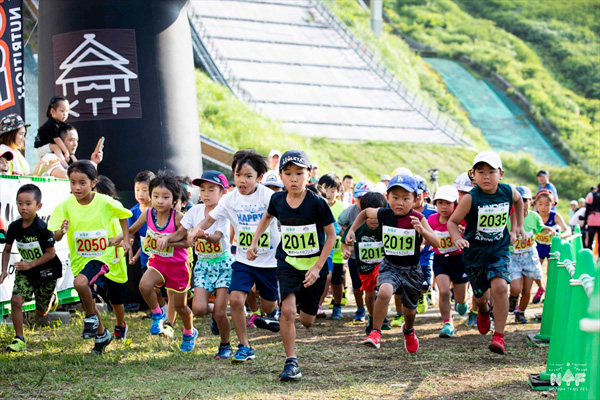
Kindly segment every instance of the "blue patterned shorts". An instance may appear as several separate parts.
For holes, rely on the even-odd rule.
[[[511,253],[509,259],[509,265],[508,267],[511,280],[521,279],[524,276],[533,279],[542,279],[542,271],[539,257],[536,249],[533,249],[525,253]]]
[[[234,261],[232,254],[228,251],[222,256],[213,260],[198,260],[194,268],[193,274],[194,278],[194,287],[200,287],[210,292],[214,291],[218,288],[227,288],[230,286],[232,273],[232,264]]]

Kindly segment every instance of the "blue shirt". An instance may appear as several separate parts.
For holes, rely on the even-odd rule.
[[[428,243],[423,249],[420,254],[420,266],[433,266],[433,260],[434,254],[433,249]],[[424,215],[425,219],[428,219],[430,215],[437,213],[437,211],[435,207],[425,202],[425,208],[421,213]]]
[[[128,223],[130,227],[135,223],[142,213],[140,209],[139,203],[133,207],[129,210],[133,213],[132,217],[128,218]],[[135,235],[135,239],[141,249],[141,241],[145,238],[147,230],[147,224],[145,223],[138,231]],[[148,261],[149,257],[142,249],[141,251],[140,258],[141,265],[146,268]]]

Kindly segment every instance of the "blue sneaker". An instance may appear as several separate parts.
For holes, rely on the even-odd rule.
[[[451,323],[447,322],[439,332],[439,337],[442,338],[451,338],[455,336],[455,329]]]
[[[238,344],[238,349],[232,359],[232,363],[241,363],[251,359],[255,358],[254,352],[253,352],[252,348],[241,345],[243,344]]]
[[[163,333],[164,327],[164,321],[165,323],[167,317],[165,313],[161,311],[161,314],[158,314],[152,313],[152,324],[150,328],[150,333],[153,335],[159,335]]]
[[[366,314],[366,310],[363,306],[363,308],[359,308],[357,309],[353,318],[353,321],[360,322],[364,322],[365,320]]]
[[[468,321],[467,325],[470,327],[476,327],[477,325],[477,312],[474,312],[472,309],[469,314]]]
[[[92,315],[92,316],[84,318],[83,323],[84,321],[84,328],[82,334],[82,338],[85,339],[92,339],[96,337],[98,332],[99,322],[98,318],[96,315]]]
[[[280,381],[285,382],[298,380],[302,378],[302,375],[298,363],[295,361],[287,361],[284,367],[283,372],[279,375]]]
[[[340,320],[342,317],[342,311],[341,306],[334,306],[332,310],[331,320]]]
[[[218,360],[225,359],[229,359],[233,357],[233,353],[231,345],[227,345],[223,346],[220,345],[217,353],[214,358]]]
[[[194,349],[195,345],[195,341],[198,336],[198,332],[196,328],[193,328],[193,332],[191,335],[185,334],[183,334],[180,349],[183,352],[190,352]]]
[[[459,303],[455,302],[455,306],[454,307],[456,312],[458,312],[461,316],[465,315],[468,309],[468,306],[466,301],[462,303]]]

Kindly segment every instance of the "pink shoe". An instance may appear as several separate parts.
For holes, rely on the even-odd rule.
[[[247,324],[248,327],[255,327],[254,321],[259,315],[253,312]]]

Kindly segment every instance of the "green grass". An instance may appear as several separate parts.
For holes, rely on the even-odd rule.
[[[583,97],[562,86],[546,68],[537,54],[522,40],[498,27],[491,21],[472,17],[451,0],[384,0],[384,6],[388,15],[398,29],[416,40],[435,47],[442,57],[457,59],[463,55],[469,56],[472,60],[498,72],[506,78],[529,99],[533,106],[533,118],[539,123],[542,116],[546,117],[580,158],[591,165],[589,172],[597,175],[600,170],[600,101]],[[568,152],[563,148],[562,153]]]

